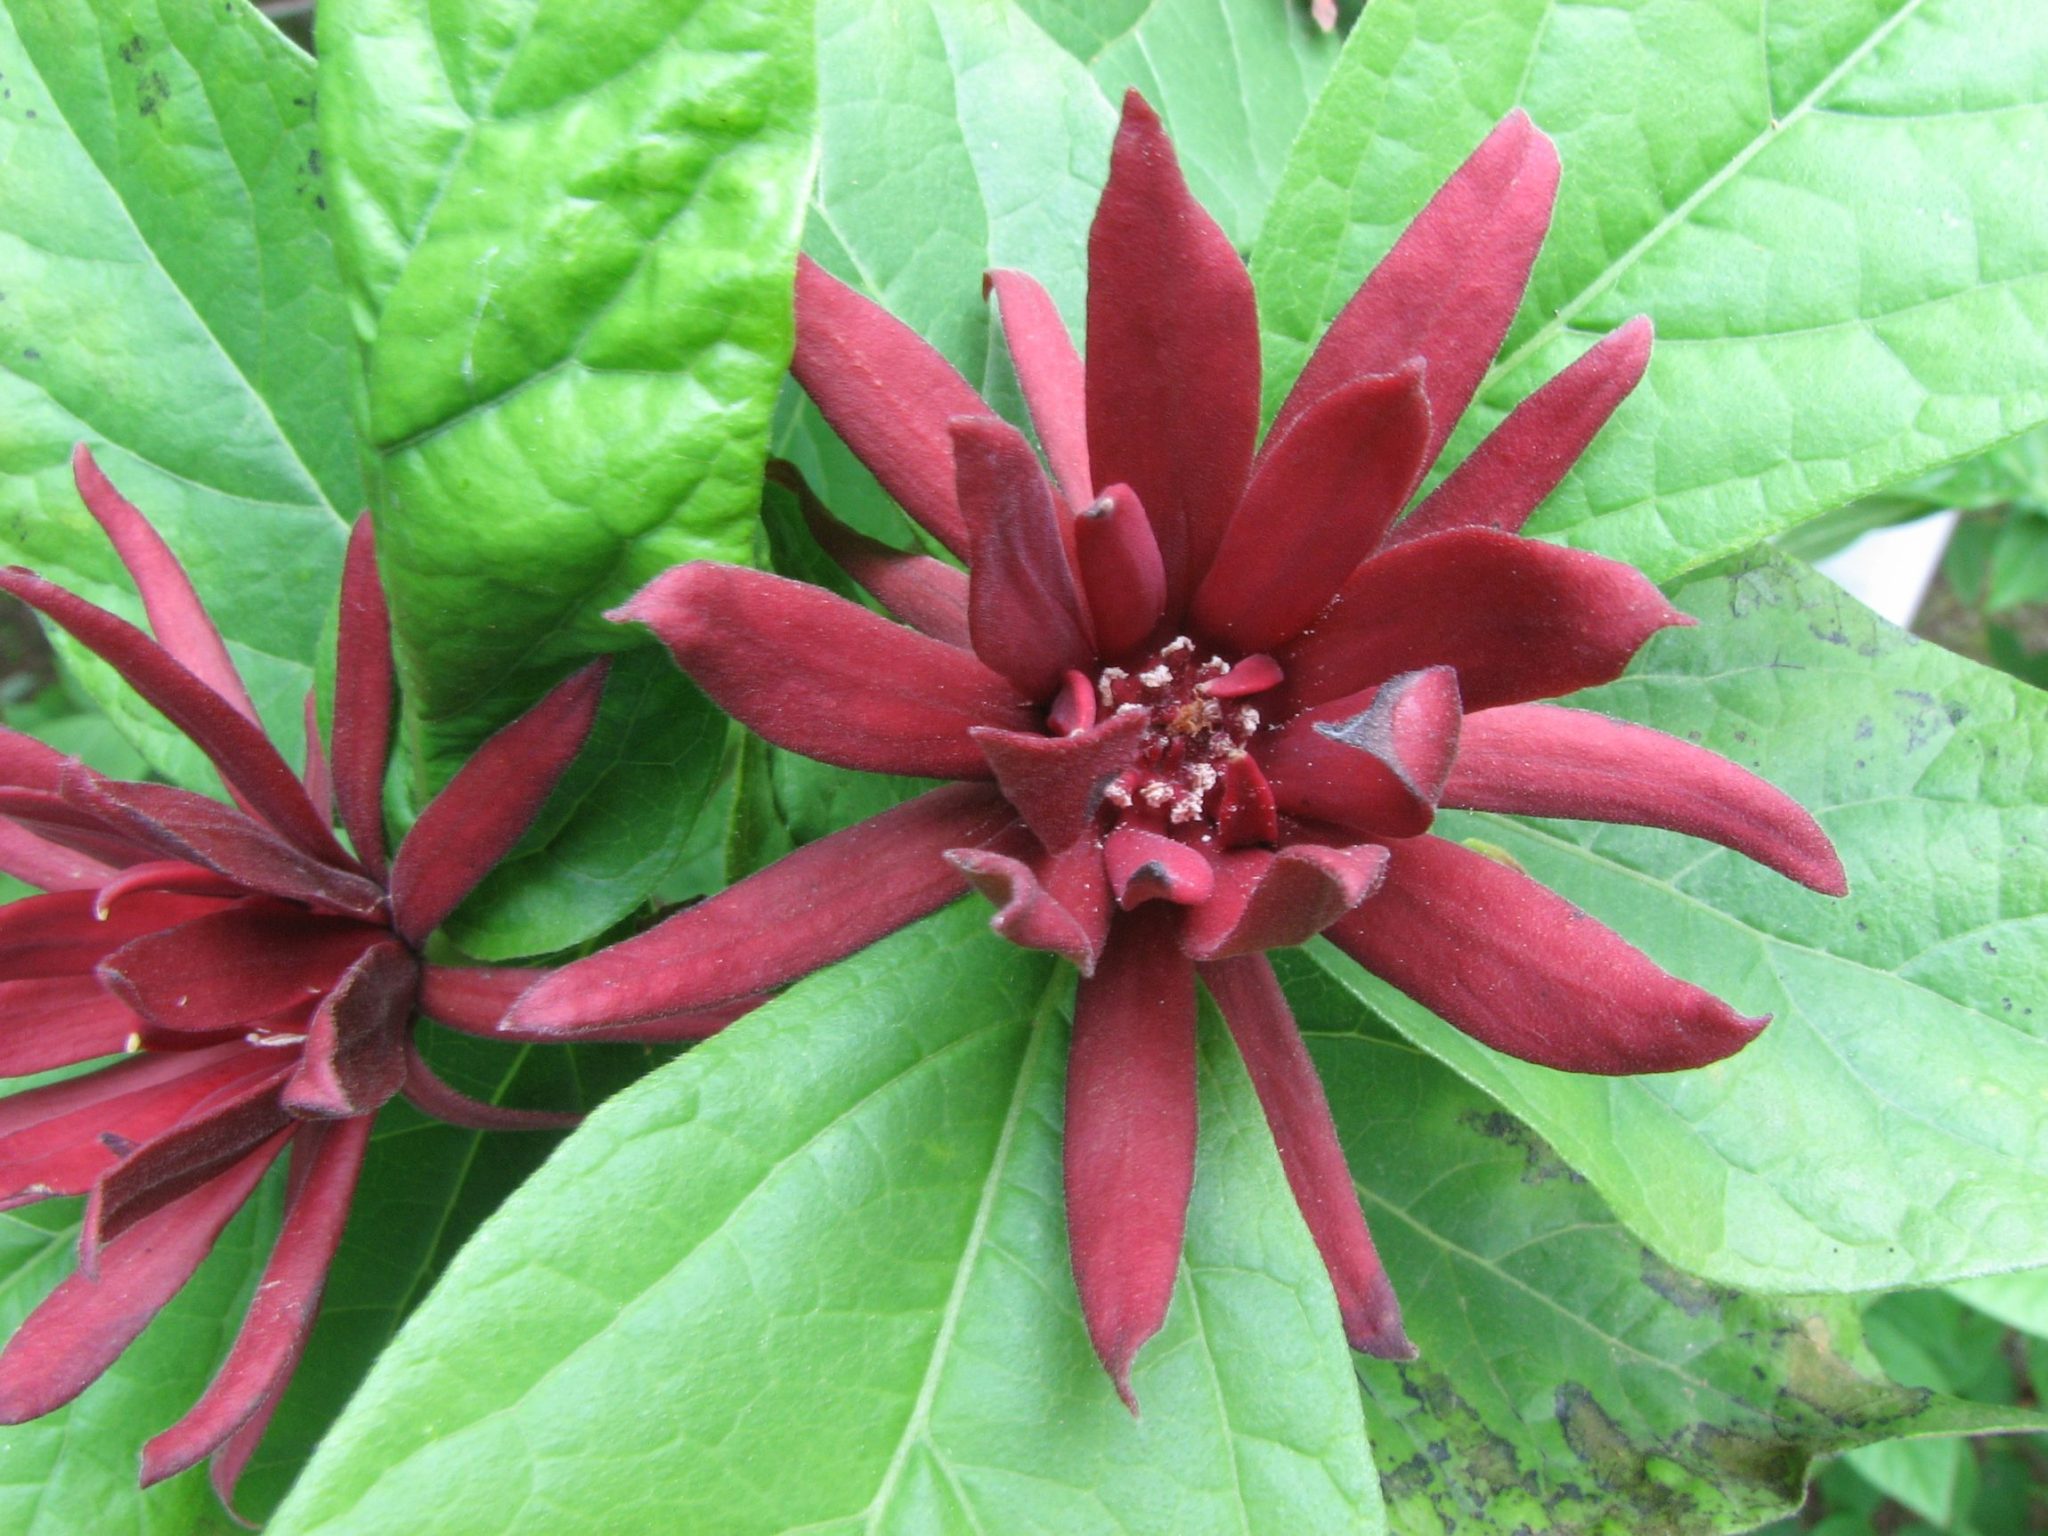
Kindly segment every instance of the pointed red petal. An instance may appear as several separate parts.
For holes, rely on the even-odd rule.
[[[385,931],[365,924],[314,916],[294,905],[258,898],[132,940],[100,961],[97,973],[105,985],[152,1025],[165,1030],[205,1033],[246,1024],[310,1003],[326,992]]]
[[[894,932],[964,894],[965,882],[942,855],[955,848],[996,844],[1016,826],[1015,814],[990,788],[949,785],[808,845],[641,935],[553,972],[520,999],[505,1017],[506,1029],[570,1034],[733,1001],[779,987]]]
[[[821,505],[794,467],[777,461],[769,465],[768,477],[793,492],[813,537],[826,554],[901,623],[955,647],[970,648],[968,617],[968,579],[964,571],[929,556],[901,551],[861,533],[835,519]]]
[[[1196,906],[1208,900],[1214,891],[1215,875],[1211,861],[1196,849],[1165,835],[1125,823],[1110,833],[1104,844],[1104,857],[1111,888],[1126,912],[1154,899],[1184,906]]]
[[[1389,535],[1389,546],[1461,527],[1486,527],[1513,534],[1555,488],[1619,404],[1637,385],[1649,361],[1653,330],[1647,317],[1638,316],[1614,331],[1527,398]]]
[[[337,1119],[369,1115],[395,1095],[406,1080],[406,1041],[419,982],[419,962],[403,944],[388,940],[365,950],[322,1000],[312,1015],[298,1066],[284,1089],[283,1103],[294,1115],[311,1119]]]
[[[1226,761],[1216,815],[1218,842],[1226,850],[1276,842],[1279,834],[1277,804],[1269,782],[1255,760],[1247,754]]]
[[[21,1077],[120,1052],[143,1022],[92,977],[75,975],[0,981],[0,1067],[0,1077]]]
[[[0,788],[0,816],[40,843],[116,869],[149,859],[157,850],[97,814],[67,802],[61,795],[44,792]],[[76,763],[70,771],[78,779],[92,778],[91,771]]]
[[[203,752],[250,809],[307,854],[346,867],[351,863],[306,797],[302,784],[260,729],[138,628],[19,567],[0,570],[0,588],[41,612],[114,667],[127,682]]]
[[[1277,687],[1284,681],[1284,671],[1272,656],[1262,653],[1245,656],[1221,676],[1197,685],[1198,692],[1216,699],[1234,699],[1254,696]]]
[[[1171,914],[1156,909],[1120,919],[1099,970],[1079,986],[1068,1065],[1063,1152],[1067,1223],[1076,1284],[1089,1337],[1127,1406],[1138,1412],[1129,1376],[1134,1356],[1165,1320],[1180,1259],[1186,1212],[1193,1177],[1196,1131],[1196,1005],[1192,967],[1173,945]]]
[[[1033,701],[1050,698],[1066,671],[1090,668],[1095,658],[1094,642],[1073,567],[1071,516],[1057,505],[1029,442],[1009,423],[985,417],[955,419],[951,429],[960,505],[972,531],[969,622],[975,653]]]
[[[1216,890],[1211,899],[1189,913],[1179,941],[1191,958],[1209,961],[1303,944],[1365,900],[1382,879],[1389,856],[1384,848],[1370,845],[1338,848],[1302,843],[1273,854],[1260,849],[1227,854],[1218,861]]]
[[[1203,966],[1200,972],[1233,1034],[1263,1109],[1291,1189],[1332,1280],[1348,1340],[1354,1349],[1382,1359],[1411,1360],[1417,1352],[1406,1336],[1394,1291],[1372,1242],[1320,1080],[1269,963],[1263,957],[1249,956]]]
[[[1771,784],[1712,751],[1657,731],[1588,712],[1545,705],[1519,705],[1469,716],[1457,761],[1445,786],[1442,804],[1462,808],[1645,825],[1670,829],[1726,846],[1824,894],[1840,896],[1847,892],[1846,874],[1828,836],[1802,806]]]
[[[97,1179],[88,1198],[80,1241],[82,1261],[88,1269],[96,1268],[103,1248],[145,1219],[223,1173],[288,1124],[290,1119],[278,1103],[278,1090],[291,1066],[289,1055],[279,1050],[253,1075],[218,1090],[158,1136],[130,1152]]]
[[[384,913],[384,892],[362,876],[311,858],[232,806],[170,786],[111,780],[83,773],[66,776],[64,799],[171,860],[203,866],[247,889],[362,918],[377,919]]]
[[[283,1146],[288,1134],[282,1133],[251,1152],[231,1169],[141,1222],[101,1258],[97,1279],[78,1272],[61,1283],[15,1332],[0,1355],[0,1423],[22,1423],[60,1408],[97,1380],[190,1277]]]
[[[1116,714],[1092,728],[1064,737],[976,728],[971,733],[990,766],[1004,796],[1048,850],[1061,850],[1091,829],[1107,788],[1135,763],[1148,720],[1142,710]]]
[[[411,828],[391,865],[390,898],[395,928],[417,948],[521,838],[586,739],[596,717],[609,664],[599,660],[574,673],[514,721],[491,736],[428,805]]]
[[[1406,544],[1361,564],[1313,630],[1284,651],[1283,707],[1314,706],[1384,681],[1396,674],[1437,665],[1453,666],[1467,711],[1560,695],[1612,680],[1657,629],[1694,622],[1672,606],[1642,574],[1615,560],[1486,530],[1468,529]]]
[[[779,747],[837,766],[913,776],[986,780],[990,771],[967,731],[978,724],[1030,732],[1039,724],[1009,683],[968,653],[901,627],[829,592],[761,572],[701,562],[671,568],[610,617],[648,624],[688,675],[728,713]]]
[[[76,761],[39,740],[0,725],[0,786],[51,793],[59,789],[65,768]]]
[[[1348,955],[1482,1043],[1518,1058],[1565,1071],[1614,1075],[1682,1070],[1716,1062],[1747,1045],[1769,1020],[1744,1018],[1711,994],[1669,975],[1608,928],[1518,871],[1452,842],[1429,835],[1396,844],[1386,882],[1370,903],[1331,926],[1327,935]]]
[[[1458,750],[1461,718],[1458,678],[1452,668],[1439,666],[1398,676],[1379,686],[1297,717],[1258,748],[1280,809],[1381,836],[1410,837],[1427,829]]]
[[[508,1107],[477,1100],[453,1088],[436,1074],[420,1053],[410,1031],[404,1036],[404,1097],[413,1107],[437,1120],[461,1128],[483,1131],[523,1131],[567,1129],[579,1124],[584,1117],[580,1113],[548,1111]]]
[[[1330,391],[1269,442],[1191,607],[1191,620],[1204,635],[1243,651],[1260,651],[1294,637],[1316,617],[1355,566],[1377,546],[1420,480],[1431,437],[1430,414],[1419,361],[1397,372],[1354,380]]]
[[[382,798],[394,700],[391,628],[385,595],[376,564],[372,517],[365,511],[352,528],[343,575],[336,650],[336,669],[332,733],[334,796],[340,819],[362,864],[381,881],[386,872],[386,842]]]
[[[87,975],[107,954],[143,935],[223,909],[220,901],[172,893],[140,892],[102,917],[97,914],[93,892],[78,890],[25,898],[0,906],[0,980]]]
[[[0,873],[46,892],[64,891],[98,887],[117,875],[116,868],[82,852],[39,836],[13,821],[0,817]]]
[[[1469,402],[1512,321],[1549,222],[1560,165],[1554,146],[1519,108],[1502,121],[1433,197],[1329,327],[1275,420],[1275,435],[1332,390],[1362,375],[1390,372],[1411,356],[1426,359],[1432,437],[1423,462],[1432,463]]]
[[[331,818],[333,813],[333,788],[331,770],[319,732],[317,691],[309,690],[304,701],[303,712],[305,751],[305,766],[302,779],[308,798],[321,813]]]
[[[1090,232],[1086,373],[1089,458],[1096,483],[1131,486],[1149,515],[1164,563],[1168,619],[1177,617],[1208,568],[1249,473],[1259,422],[1259,340],[1251,281],[1226,235],[1189,192],[1159,118],[1134,90],[1126,95],[1108,181]]]
[[[217,630],[200,601],[182,565],[142,513],[116,491],[99,468],[88,448],[82,442],[74,450],[72,460],[75,483],[87,508],[105,532],[137,588],[154,635],[166,651],[245,718],[256,723],[257,712]]]
[[[542,967],[450,967],[428,964],[423,967],[417,1011],[447,1028],[481,1037],[520,1042],[556,1039],[555,1033],[508,1027],[503,1018],[519,996],[553,973]],[[641,1021],[609,1028],[578,1029],[578,1042],[670,1043],[707,1038],[767,1000],[766,993],[747,996],[708,1008],[655,1015]]]
[[[800,255],[796,283],[796,336],[792,371],[821,414],[905,511],[952,553],[966,559],[969,533],[957,505],[948,423],[955,416],[990,414],[990,408],[938,352],[878,305],[832,277],[808,258]]]
[[[1098,700],[1096,688],[1086,675],[1078,671],[1069,671],[1063,677],[1054,699],[1047,711],[1047,724],[1053,733],[1060,736],[1076,736],[1091,729],[1097,724]]]
[[[1084,976],[1092,975],[1109,934],[1111,909],[1100,850],[1092,840],[1082,840],[1059,852],[1029,862],[987,849],[954,849],[945,856],[975,890],[999,908],[990,921],[991,930],[1015,944],[1058,954],[1075,964]]]
[[[300,1357],[318,1311],[327,1275],[341,1238],[373,1123],[367,1117],[337,1124],[304,1126],[293,1139],[287,1211],[272,1252],[226,1361],[194,1407],[173,1426],[149,1440],[143,1451],[141,1483],[146,1488],[194,1465],[224,1445],[263,1406],[281,1396]]]
[[[1078,509],[1093,499],[1093,482],[1089,471],[1084,367],[1052,298],[1038,282],[1023,272],[997,269],[985,275],[984,291],[995,295],[1005,339],[1039,441],[1068,507]]]
[[[1079,511],[1075,521],[1076,561],[1102,658],[1122,658],[1142,645],[1160,626],[1166,606],[1166,575],[1159,547],[1142,505],[1128,486],[1118,484]]]
[[[163,860],[130,865],[109,878],[94,891],[94,913],[104,919],[118,902],[143,890],[181,892],[230,900],[239,899],[247,893],[243,887],[212,870],[181,860]]]

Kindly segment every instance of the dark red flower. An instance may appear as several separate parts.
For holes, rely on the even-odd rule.
[[[1536,701],[1614,679],[1652,632],[1688,621],[1631,567],[1516,535],[1642,372],[1651,342],[1646,322],[1625,324],[1516,409],[1442,484],[1397,522],[1473,395],[1513,316],[1548,221],[1559,166],[1551,143],[1519,112],[1502,123],[1426,208],[1329,329],[1260,447],[1258,327],[1246,268],[1188,191],[1154,113],[1131,96],[1091,237],[1085,364],[1043,289],[1019,272],[989,277],[1045,462],[930,347],[880,309],[806,262],[798,276],[797,376],[826,417],[915,521],[972,570],[878,545],[809,508],[820,543],[906,628],[829,593],[756,571],[698,563],[664,573],[617,616],[646,623],[720,705],[776,745],[843,767],[963,780],[818,842],[648,933],[543,980],[509,1014],[518,1028],[572,1032],[753,994],[838,958],[975,887],[995,902],[998,933],[1070,958],[1081,971],[1068,1078],[1064,1176],[1074,1273],[1092,1341],[1127,1399],[1131,1358],[1164,1319],[1178,1261],[1195,1144],[1196,977],[1209,987],[1236,1037],[1356,1347],[1390,1357],[1412,1352],[1356,1200],[1318,1080],[1263,952],[1328,933],[1357,960],[1495,1048],[1565,1070],[1617,1073],[1693,1068],[1738,1050],[1763,1025],[1685,983],[1518,871],[1427,832],[1438,805],[1647,823],[1717,840],[1823,891],[1844,887],[1829,840],[1786,795],[1709,752],[1643,728]]]
[[[0,569],[0,588],[30,604],[108,662],[211,760],[235,804],[160,784],[116,782],[26,736],[0,730],[0,869],[48,892],[0,907],[0,1075],[35,1074],[125,1052],[116,1064],[0,1099],[0,1210],[66,1194],[87,1196],[79,1272],[59,1285],[0,1352],[0,1422],[17,1423],[62,1407],[98,1377],[186,1281],[273,1162],[291,1148],[284,1222],[251,1308],[222,1369],[193,1410],[145,1448],[142,1480],[152,1483],[209,1457],[224,1501],[257,1443],[303,1349],[347,1214],[375,1112],[397,1093],[439,1119],[483,1129],[561,1126],[574,1118],[472,1102],[435,1077],[413,1045],[414,1011],[484,1034],[535,972],[450,969],[422,962],[422,942],[520,836],[589,731],[603,682],[602,663],[582,670],[488,742],[426,809],[388,860],[381,802],[393,697],[388,621],[365,516],[350,542],[342,595],[331,753],[323,752],[307,699],[308,770],[302,783],[265,736],[242,681],[175,556],[80,447],[73,462],[80,491],[137,584],[155,637],[21,568]],[[330,831],[336,808],[353,852]]]

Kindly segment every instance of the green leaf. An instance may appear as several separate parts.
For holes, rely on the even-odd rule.
[[[560,952],[598,935],[631,913],[674,870],[717,774],[726,739],[726,720],[657,647],[647,647],[620,657],[614,665],[591,737],[547,802],[521,845],[489,874],[446,925],[447,936],[472,956],[493,961]]]
[[[321,9],[321,129],[365,385],[359,408],[374,460],[380,535],[421,782],[437,786],[475,743],[591,650],[623,648],[630,638],[600,616],[663,568],[689,558],[746,556],[770,412],[790,348],[789,283],[812,147],[811,14],[806,0],[641,0],[595,7],[576,0],[335,0]]]
[[[63,6],[8,0],[0,6],[0,162],[8,167],[0,237],[0,559],[20,561],[136,619],[141,609],[110,548],[73,491],[67,456],[83,440],[184,559],[275,737],[297,744],[301,709],[346,530],[362,495],[347,404],[345,323],[332,254],[318,217],[324,182],[312,129],[312,66],[243,0],[201,6],[149,0],[83,0]],[[216,783],[202,757],[103,665],[66,640],[60,646],[76,677],[159,771],[189,784]],[[287,589],[314,600],[279,602]]]
[[[602,1109],[472,1242],[373,1373],[272,1528],[278,1532],[572,1533],[649,1529],[1126,1532],[1379,1531],[1377,1499],[1329,1285],[1292,1205],[1248,1083],[1213,1016],[1203,1031],[1202,1145],[1183,1276],[1166,1329],[1139,1358],[1140,1420],[1124,1412],[1087,1344],[1070,1284],[1061,1214],[1058,1135],[1067,975],[985,933],[986,912],[967,906],[935,918],[809,981]]]
[[[1022,10],[1087,67],[1109,101],[1118,102],[1127,87],[1141,90],[1168,124],[1191,188],[1240,248],[1248,250],[1264,219],[1294,138],[1336,61],[1343,40],[1314,26],[1306,3],[1222,0],[1020,0]]]
[[[306,1353],[237,1494],[244,1513],[260,1519],[275,1507],[375,1360],[471,1233],[561,1142],[560,1134],[478,1133],[444,1125],[396,1101],[380,1113],[320,1314]],[[436,1030],[423,1030],[421,1043],[438,1074],[462,1091],[485,1102],[554,1110],[588,1109],[642,1072],[654,1053],[639,1047],[513,1047]]]
[[[1531,526],[1671,578],[1846,501],[1988,446],[2048,416],[2048,160],[2028,149],[2048,130],[2048,10],[2018,0],[1373,0],[1303,131],[1253,262],[1262,302],[1273,405],[1321,330],[1418,208],[1494,121],[1519,103],[1558,141],[1565,167],[1556,220],[1521,314],[1448,457],[1453,461],[1508,408],[1631,314],[1650,313],[1660,335],[1648,377]]]
[[[1636,1529],[1681,1536],[1745,1529],[1797,1507],[1814,1457],[1898,1435],[1961,1434],[2036,1424],[2035,1416],[1896,1386],[1865,1366],[1853,1310],[1781,1304],[1692,1279],[1650,1254],[1548,1145],[1495,1103],[1376,1019],[1308,953],[1281,957],[1281,974],[1328,1091],[1365,1210],[1422,1357],[1413,1365],[1356,1361],[1393,1530],[1405,1536]]]
[[[1992,1276],[1959,1283],[1949,1288],[1951,1293],[1972,1307],[1997,1319],[2010,1327],[2048,1340],[2048,1270]]]
[[[94,1385],[65,1409],[26,1424],[0,1427],[0,1529],[22,1536],[197,1536],[222,1530],[220,1508],[203,1471],[196,1469],[144,1492],[137,1485],[140,1448],[147,1439],[176,1421],[197,1399],[226,1353],[268,1251],[278,1218],[280,1181],[274,1174],[222,1235],[208,1260],[141,1336]],[[29,1312],[75,1268],[81,1201],[59,1201],[0,1214],[0,1337],[10,1336]]]
[[[1581,698],[1588,706],[1695,740],[1767,775],[1816,813],[1845,857],[1853,894],[1839,903],[1812,894],[1726,851],[1655,830],[1447,815],[1442,833],[1483,838],[1681,975],[1774,1022],[1754,1045],[1710,1069],[1661,1077],[1606,1079],[1552,1072],[1493,1054],[1348,964],[1332,960],[1363,998],[1529,1123],[1604,1194],[1622,1220],[1674,1265],[1723,1282],[1774,1291],[1846,1290],[1942,1281],[2048,1262],[2048,1145],[2039,1134],[2048,1100],[2048,1012],[2038,987],[2048,954],[2048,702],[2040,692],[1894,630],[1814,573],[1770,557],[1732,575],[1695,581],[1674,599],[1701,624],[1655,638],[1625,679]]]

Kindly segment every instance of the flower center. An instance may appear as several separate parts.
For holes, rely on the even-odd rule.
[[[1108,666],[1097,677],[1098,698],[1104,716],[1142,709],[1148,717],[1136,764],[1109,787],[1104,796],[1113,806],[1153,810],[1175,825],[1213,820],[1226,765],[1243,754],[1262,725],[1259,710],[1236,696],[1218,697],[1211,689],[1234,671],[1232,662],[1218,655],[1201,658],[1193,640],[1181,635],[1129,669]]]

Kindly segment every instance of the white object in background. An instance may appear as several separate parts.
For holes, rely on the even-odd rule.
[[[1865,534],[1839,552],[1818,562],[1817,569],[1893,624],[1907,628],[1920,607],[1945,550],[1959,513],[1947,511]]]

